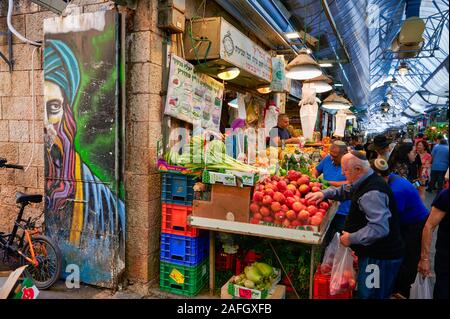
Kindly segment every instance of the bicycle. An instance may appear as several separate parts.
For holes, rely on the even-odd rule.
[[[42,202],[42,195],[38,194],[28,194],[16,192],[16,202],[20,208],[11,233],[6,233],[0,232],[0,251],[4,252],[3,260],[6,261],[11,257],[20,258],[20,265],[27,265],[24,271],[26,277],[31,278],[38,289],[48,289],[60,278],[62,265],[62,259],[60,249],[51,239],[46,236],[41,234],[40,227],[36,227],[36,223],[42,217],[43,213],[34,218],[23,219],[24,209],[31,203],[38,203]],[[24,169],[21,165],[8,164],[6,159],[0,157],[0,168]]]

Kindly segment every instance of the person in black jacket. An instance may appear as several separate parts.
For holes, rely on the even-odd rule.
[[[351,207],[345,225],[343,233],[340,238],[341,244],[354,250],[358,258],[359,273],[358,278],[358,296],[362,299],[385,299],[390,298],[403,258],[403,244],[400,233],[399,222],[395,199],[392,191],[385,181],[372,170],[364,154],[358,151],[353,151],[342,158],[342,170],[349,183],[338,188],[331,187],[322,191],[308,194],[305,198],[310,201],[319,202],[323,199],[346,200],[351,199]]]

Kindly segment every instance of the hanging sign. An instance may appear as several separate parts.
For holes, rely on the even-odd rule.
[[[203,128],[219,131],[219,129],[222,105],[222,101],[224,88],[223,84],[208,76],[206,74],[194,72],[194,66],[185,60],[173,54],[171,58],[167,96],[165,107],[165,114],[190,123],[200,123]]]
[[[291,83],[289,93],[292,96],[300,99],[302,96],[302,82],[297,80],[293,80],[289,82]]]
[[[283,55],[277,55],[276,57],[272,57],[272,81],[270,85],[272,92],[289,92],[290,88],[290,80],[285,75],[285,69],[286,65],[285,60]]]
[[[272,80],[272,59],[269,53],[268,53],[263,49],[252,41],[224,19],[222,19],[221,28],[221,38],[220,58],[244,70],[269,82]]]

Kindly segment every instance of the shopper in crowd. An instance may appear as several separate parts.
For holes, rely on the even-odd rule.
[[[443,189],[444,176],[449,166],[449,147],[447,142],[441,133],[438,137],[439,144],[434,147],[431,154],[432,158],[431,172],[430,181],[429,185],[427,189],[428,192],[432,192],[435,188],[437,182],[437,191],[439,192]]]
[[[316,178],[323,173],[323,178],[332,186],[338,187],[348,183],[345,177],[342,173],[341,161],[343,156],[347,153],[347,145],[341,141],[334,141],[330,147],[329,153],[317,166],[314,171],[314,174]],[[330,242],[336,232],[341,232],[344,226],[346,217],[348,214],[350,207],[350,201],[345,201],[340,204],[334,217],[331,223],[328,231],[325,237],[325,247]]]
[[[416,152],[414,147],[412,143],[403,143],[398,145],[392,154],[388,162],[390,170],[394,173],[399,175],[405,178],[416,185],[417,189],[419,186],[419,173],[421,170],[422,163],[421,162],[420,157]]]
[[[404,255],[404,259],[401,266],[394,290],[394,293],[401,298],[409,298],[410,286],[414,282],[417,272],[417,265],[420,259],[421,250],[420,243],[422,235],[422,231],[428,215],[428,210],[424,205],[418,191],[410,182],[396,174],[390,172],[387,162],[383,159],[371,160],[371,166],[373,170],[383,177],[391,188],[393,192],[400,221],[400,232],[405,245]]]
[[[319,202],[325,198],[343,201],[351,199],[350,211],[347,217],[343,233],[340,238],[341,244],[354,250],[358,257],[358,296],[363,299],[383,299],[390,298],[403,258],[403,244],[400,233],[399,218],[397,211],[394,194],[383,178],[382,178],[370,168],[370,164],[363,152],[353,151],[342,157],[342,170],[350,185],[343,185],[339,188],[331,187],[322,191],[305,195],[307,200]],[[373,265],[377,265],[379,285],[372,285],[369,276],[373,276]]]
[[[364,150],[366,154],[366,158],[369,160],[377,158],[378,156],[377,152],[375,151],[375,147],[373,143],[373,142],[372,138],[371,140],[367,140],[367,141],[364,145]]]
[[[436,244],[436,250],[434,262],[434,270],[436,278],[433,295],[435,299],[449,299],[449,223],[449,193],[448,189],[445,189],[440,192],[433,202],[431,211],[424,228],[422,236],[421,258],[418,264],[418,271],[424,276],[428,276],[431,274],[430,257],[430,249],[433,233],[437,226],[439,226]]]
[[[430,178],[431,166],[432,157],[431,156],[428,143],[424,139],[420,139],[416,144],[416,152],[420,157],[422,166],[419,172],[419,181],[420,183],[419,192],[423,200],[425,200],[424,192],[425,188],[428,184]]]
[[[372,149],[374,149],[378,155],[377,158],[383,158],[388,161],[394,148],[396,144],[392,142],[392,140],[387,139],[387,137],[383,135],[376,135],[374,139]]]
[[[416,146],[418,142],[426,140],[424,138],[424,134],[422,133],[418,133],[418,134],[415,140],[414,139],[414,143]]]

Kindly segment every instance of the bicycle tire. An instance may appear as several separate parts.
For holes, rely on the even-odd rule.
[[[61,252],[59,248],[51,239],[46,236],[42,235],[38,235],[31,238],[32,243],[35,250],[36,258],[41,259],[41,262],[37,268],[32,265],[21,256],[21,264],[29,266],[23,271],[27,277],[31,278],[38,289],[43,290],[50,288],[61,276],[62,260]],[[44,262],[48,260],[36,251],[35,243],[39,243],[37,242],[44,243],[47,245],[46,249],[52,249],[54,256],[54,270],[49,274],[48,279],[42,280],[37,276],[36,271],[45,272],[50,267],[44,268],[49,265]],[[29,242],[24,247],[23,253],[29,257]]]

